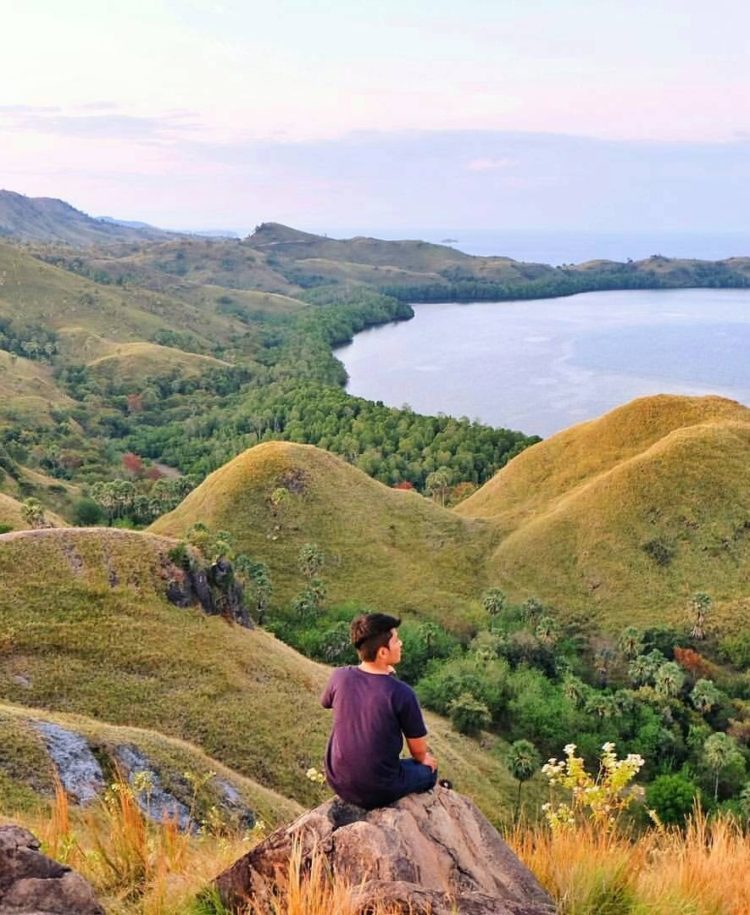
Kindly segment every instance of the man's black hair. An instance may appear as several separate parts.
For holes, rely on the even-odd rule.
[[[379,648],[387,646],[391,636],[392,630],[397,628],[402,621],[398,618],[387,614],[377,613],[370,613],[359,616],[352,621],[350,629],[351,639],[361,661],[375,661]]]

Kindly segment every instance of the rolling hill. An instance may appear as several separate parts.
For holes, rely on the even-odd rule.
[[[455,510],[462,518],[482,519],[494,525],[500,540],[487,563],[487,578],[517,597],[533,596],[584,617],[592,624],[611,629],[631,621],[650,626],[683,618],[686,601],[694,591],[707,591],[717,603],[717,618],[736,619],[750,581],[750,410],[735,402],[715,397],[696,398],[665,396],[639,399],[593,421],[572,427],[523,452]]]
[[[450,628],[461,630],[477,612],[475,603],[484,585],[482,562],[488,546],[486,525],[462,519],[415,493],[391,490],[332,454],[311,446],[271,441],[248,450],[211,475],[172,512],[157,520],[150,529],[159,534],[181,537],[194,522],[200,521],[213,530],[230,530],[239,549],[269,565],[275,588],[275,603],[289,601],[305,584],[296,563],[299,549],[312,541],[322,549],[326,558],[321,576],[327,584],[330,603],[354,602],[377,610],[419,614],[435,618]]]
[[[7,190],[0,189],[0,236],[12,237],[24,241],[59,242],[74,246],[80,245],[111,244],[127,241],[148,240],[169,237],[173,234],[145,225],[128,225],[110,219],[92,218],[64,201],[53,198],[32,198]]]
[[[92,528],[11,533],[0,536],[0,578],[5,585],[0,613],[0,732],[4,715],[49,716],[78,716],[79,727],[104,733],[107,727],[134,728],[172,739],[153,752],[169,755],[176,741],[183,741],[258,785],[306,806],[320,800],[321,790],[304,777],[309,766],[320,767],[330,719],[318,703],[329,669],[305,659],[263,630],[244,630],[198,610],[176,608],[164,597],[169,578],[179,574],[166,555],[173,542],[151,534]],[[444,720],[430,716],[431,742],[456,781],[494,817],[512,796],[513,783],[497,757],[452,731]],[[32,747],[17,765],[14,782],[23,782],[23,759],[33,759]]]

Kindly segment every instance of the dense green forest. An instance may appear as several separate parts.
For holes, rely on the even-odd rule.
[[[423,491],[429,476],[439,470],[450,484],[485,482],[516,453],[538,439],[464,419],[422,416],[405,407],[399,410],[346,395],[346,373],[331,351],[367,326],[412,317],[410,305],[365,289],[349,291],[311,292],[311,307],[296,315],[260,315],[233,303],[225,304],[247,329],[225,344],[215,346],[213,356],[235,359],[237,364],[213,368],[187,378],[175,367],[147,377],[106,379],[85,365],[57,365],[54,376],[74,404],[54,409],[53,423],[34,428],[11,419],[0,431],[0,457],[3,468],[13,476],[18,465],[33,466],[58,479],[80,482],[88,486],[115,476],[133,477],[121,458],[130,453],[200,479],[246,448],[274,438],[318,445],[338,454],[386,484],[408,483]],[[128,515],[135,524],[152,520],[142,503]],[[175,344],[160,332],[158,342]]]

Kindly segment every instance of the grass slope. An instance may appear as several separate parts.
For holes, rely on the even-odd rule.
[[[91,528],[0,535],[0,577],[4,584],[0,613],[0,702],[62,714],[77,714],[101,723],[150,730],[195,745],[211,757],[265,787],[305,805],[319,801],[324,793],[304,777],[308,766],[320,767],[331,715],[320,707],[319,698],[329,670],[304,658],[262,630],[247,631],[195,610],[174,608],[163,596],[168,576],[175,573],[165,554],[171,542],[150,534]],[[430,716],[432,742],[447,772],[491,814],[497,817],[513,797],[513,783],[495,755],[481,750],[478,744],[452,732],[445,722]]]
[[[35,322],[58,331],[68,328],[81,328],[108,339],[126,341],[148,340],[159,330],[183,330],[187,328],[209,348],[215,340],[226,340],[240,326],[230,318],[210,312],[170,296],[135,287],[125,289],[102,285],[41,261],[20,249],[6,244],[0,244],[0,313],[25,322]]]
[[[59,389],[53,377],[51,366],[0,350],[0,422],[3,418],[19,421],[35,427],[48,426],[54,422],[51,413],[55,408],[73,406],[73,401]]]
[[[659,396],[637,400],[594,421],[575,426],[525,451],[455,510],[463,517],[490,521],[502,538],[488,563],[488,577],[516,597],[535,596],[609,627],[635,622],[650,625],[682,617],[687,599],[696,590],[708,591],[718,603],[717,614],[729,620],[737,617],[750,577],[750,410],[734,402],[715,397],[702,398]]]
[[[126,383],[134,384],[139,381],[154,375],[174,371],[183,377],[197,376],[213,368],[229,367],[229,363],[213,357],[190,353],[177,349],[146,342],[134,342],[132,343],[112,344],[110,352],[90,361],[87,365],[98,375],[121,384]]]
[[[162,786],[189,807],[194,800],[197,805],[196,813],[205,812],[212,805],[220,806],[223,798],[209,774],[213,773],[236,789],[244,802],[268,823],[276,824],[303,812],[299,804],[240,775],[188,742],[164,736],[156,731],[111,725],[75,714],[62,714],[0,702],[0,806],[4,811],[36,807],[42,798],[50,798],[54,792],[55,767],[49,756],[42,736],[33,726],[35,722],[51,722],[84,737],[96,756],[108,770],[105,774],[116,778],[115,748],[125,745],[137,747],[156,768]],[[193,798],[193,791],[185,777],[185,772],[207,783],[200,796]]]
[[[275,601],[287,601],[305,585],[296,563],[301,545],[314,541],[324,552],[327,558],[321,575],[328,587],[328,601],[335,604],[352,600],[375,609],[431,616],[455,630],[464,627],[472,613],[471,600],[476,599],[484,584],[482,564],[487,547],[485,526],[462,518],[415,493],[393,491],[337,457],[316,447],[284,442],[268,442],[248,450],[211,475],[172,512],[153,523],[151,531],[180,537],[198,520],[213,530],[230,530],[239,549],[269,565],[276,591]],[[275,507],[273,494],[280,491],[284,497]]]
[[[11,526],[16,531],[24,530],[28,528],[28,524],[23,518],[21,502],[0,491],[0,524]],[[49,523],[57,527],[66,527],[65,521],[57,515],[52,512],[46,511],[45,515]]]

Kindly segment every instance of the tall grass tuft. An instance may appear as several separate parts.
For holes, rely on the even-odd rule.
[[[722,816],[708,821],[702,811],[696,811],[684,830],[653,828],[636,835],[598,829],[590,823],[580,823],[569,829],[553,831],[542,825],[518,826],[506,836],[509,844],[555,899],[560,915],[747,915],[750,911],[750,837],[733,818]]]

